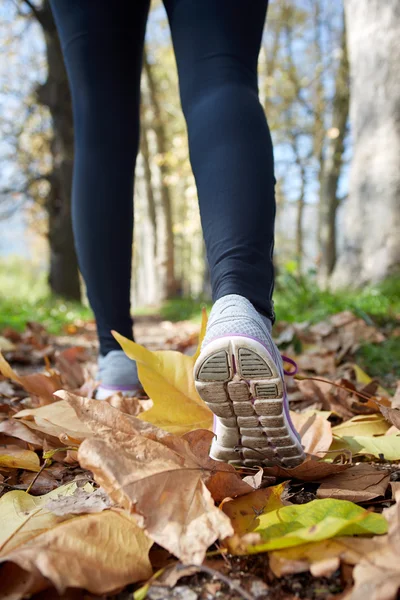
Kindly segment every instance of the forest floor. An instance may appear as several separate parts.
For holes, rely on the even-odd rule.
[[[125,400],[116,395],[100,406],[93,400],[96,351],[95,327],[92,321],[75,320],[55,336],[38,323],[28,323],[23,332],[7,326],[0,333],[0,474],[0,599],[32,597],[36,600],[152,599],[209,600],[213,598],[265,600],[397,598],[400,585],[398,558],[400,548],[400,400],[399,373],[400,315],[379,323],[345,310],[313,324],[279,322],[274,333],[282,351],[297,361],[301,378],[287,378],[290,408],[308,456],[305,464],[290,471],[276,467],[236,470],[206,458],[211,439],[208,409],[198,404],[186,376],[198,344],[200,324],[189,320],[173,322],[158,315],[137,316],[135,327],[137,347],[127,348],[145,361],[146,394]],[[132,512],[141,515],[146,535],[128,520],[122,526],[117,519],[132,519]],[[146,420],[172,433],[164,439],[158,430],[140,430]],[[175,471],[158,463],[171,464],[171,446],[179,460]],[[159,351],[175,351],[169,363]],[[190,475],[194,460],[198,461],[196,480]],[[59,389],[66,390],[61,400],[52,393]],[[235,535],[224,536],[228,522]],[[183,496],[192,493],[194,500],[188,504]],[[386,347],[393,353],[382,362]],[[143,355],[142,345],[151,352]]]

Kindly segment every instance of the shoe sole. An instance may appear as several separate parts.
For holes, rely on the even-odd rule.
[[[218,419],[220,423],[218,438],[213,440],[210,451],[211,458],[237,465],[255,466],[261,464],[265,466],[279,465],[286,468],[292,468],[302,463],[305,458],[304,451],[296,434],[284,405],[284,383],[269,352],[261,343],[245,336],[229,336],[215,339],[206,346],[195,363],[194,372],[196,391]]]

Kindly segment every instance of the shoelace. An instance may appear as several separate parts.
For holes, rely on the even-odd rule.
[[[293,367],[294,365],[294,370],[290,371],[288,371],[284,369],[284,374],[287,376],[294,376],[298,371],[298,366],[294,360],[282,354],[281,357],[284,363],[287,363],[292,365]]]

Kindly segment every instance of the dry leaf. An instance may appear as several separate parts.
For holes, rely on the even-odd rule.
[[[396,504],[383,513],[389,522],[389,534],[381,538],[373,538],[375,548],[363,558],[354,568],[353,575],[355,585],[352,591],[346,596],[346,600],[391,600],[397,600],[400,584],[399,554],[400,550],[400,487],[396,486],[395,491]]]
[[[150,433],[154,440],[140,434],[141,429],[146,430],[149,426],[136,418],[122,413],[101,402],[101,411],[94,410],[98,403],[92,400],[70,396],[70,401],[81,419],[91,427],[94,433],[102,432],[101,438],[86,439],[80,447],[78,455],[81,466],[92,471],[96,480],[106,491],[112,500],[129,511],[134,512],[143,517],[143,526],[151,538],[186,563],[201,564],[207,549],[216,539],[231,535],[232,529],[228,518],[215,506],[210,493],[202,481],[210,475],[201,466],[186,440],[161,432],[155,434],[156,428],[150,426]]]
[[[309,411],[302,414],[291,412],[291,418],[296,429],[299,433],[301,437],[301,442],[307,454],[316,455],[322,458],[330,448],[332,441],[332,430],[330,422],[327,419],[315,412],[310,413]]]
[[[202,332],[200,336],[198,350],[194,356],[188,356],[176,351],[151,351],[136,343],[114,332],[114,336],[120,344],[127,356],[137,362],[138,372],[141,383],[147,394],[153,401],[153,407],[138,417],[172,433],[181,434],[197,429],[208,429],[212,427],[213,414],[199,396],[195,388],[193,374],[194,363],[198,355],[205,329],[206,321],[205,313],[203,312]]]
[[[40,373],[35,373],[28,375],[18,376],[4,358],[0,351],[0,372],[6,377],[21,385],[28,393],[38,397],[42,404],[49,404],[54,402],[53,393],[62,387],[62,382],[59,376],[55,372],[48,375]]]
[[[40,461],[38,455],[34,452],[30,450],[24,450],[17,446],[9,446],[1,447],[0,445],[0,468],[4,467],[10,469],[24,469],[37,472],[40,470]]]
[[[375,538],[361,538],[339,537],[293,547],[269,552],[269,566],[276,577],[281,577],[290,574],[304,572],[310,570],[312,575],[316,577],[324,576],[328,577],[339,568],[341,562],[347,564],[354,565],[364,556],[375,549]]]
[[[384,496],[390,480],[390,473],[377,469],[373,466],[368,464],[359,464],[352,467],[344,472],[333,475],[325,479],[318,489],[317,494],[317,498],[334,498],[353,501],[351,502],[362,502],[370,500],[380,496]]]
[[[312,457],[308,456],[303,463],[291,469],[287,469],[277,466],[264,468],[264,474],[276,477],[291,479],[296,479],[307,482],[319,481],[333,474],[342,472],[351,467],[351,464],[340,464],[323,462]]]
[[[348,436],[352,437],[357,436],[373,436],[385,434],[389,428],[389,426],[384,417],[380,414],[373,414],[371,415],[358,415],[343,423],[332,428],[332,431],[335,436]]]
[[[75,412],[68,402],[64,401],[55,402],[53,397],[53,404],[33,409],[25,409],[14,415],[14,419],[20,419],[23,424],[30,428],[41,432],[47,436],[60,439],[65,445],[78,444],[90,434],[90,430],[80,421]]]
[[[400,430],[400,409],[398,408],[389,408],[380,404],[379,403],[379,408],[382,414],[385,418],[390,423]]]
[[[84,515],[70,519],[34,537],[7,553],[0,553],[0,562],[12,562],[28,572],[39,572],[52,583],[60,593],[71,587],[84,588],[95,594],[106,594],[126,585],[150,577],[152,570],[148,557],[148,553],[152,543],[138,526],[134,518],[120,511],[107,510],[101,513]]]
[[[45,508],[57,516],[88,513],[96,513],[110,508],[113,505],[104,490],[98,489],[94,491],[89,491],[84,488],[77,488],[73,495],[66,496],[59,498],[52,498],[45,504]]]
[[[27,443],[37,449],[42,448],[43,444],[43,438],[37,434],[32,430],[17,420],[13,419],[6,419],[0,423],[0,432],[9,436],[14,437]]]
[[[54,509],[58,499],[62,508],[65,497],[70,497],[78,492],[76,482],[61,487],[43,496],[35,497],[21,491],[8,492],[0,500],[0,563],[15,563],[26,572],[34,574],[39,573],[55,586],[60,593],[69,587],[82,587],[94,593],[102,594],[150,576],[151,568],[148,557],[151,542],[138,526],[134,518],[119,511],[109,510],[94,514],[77,517],[61,510],[59,516],[48,508],[50,500]],[[1,566],[0,576],[3,583],[3,570],[8,570],[8,564]],[[94,488],[87,484],[84,489],[89,491]],[[12,581],[8,580],[8,586],[16,593],[12,586]],[[16,579],[15,584],[18,590],[19,583]],[[25,593],[35,591],[29,588]],[[34,577],[31,586],[37,581]]]
[[[197,430],[184,435],[183,437],[188,443],[191,450],[203,468],[209,470],[209,476],[205,481],[207,487],[216,502],[220,502],[229,497],[234,498],[251,492],[255,489],[258,481],[251,477],[242,479],[233,466],[229,464],[215,461],[209,457],[209,450],[214,434],[207,430]],[[263,471],[261,468],[258,474],[258,479],[262,479]]]
[[[281,497],[286,487],[286,483],[282,483],[278,485],[264,489],[255,491],[243,497],[223,503],[222,510],[227,514],[230,519],[236,535],[243,535],[256,529],[259,515],[265,513],[275,510],[284,506]]]
[[[355,437],[345,436],[341,437],[335,436],[331,447],[332,459],[335,451],[339,453],[344,450],[351,451],[353,455],[371,455],[375,457],[389,461],[395,461],[400,460],[400,436],[394,435],[388,436],[384,435],[375,437],[369,436],[353,436]]]

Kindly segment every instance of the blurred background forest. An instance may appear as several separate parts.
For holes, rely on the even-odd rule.
[[[398,3],[375,0],[349,0],[333,2],[329,0],[271,0],[259,63],[260,98],[270,125],[275,148],[277,208],[275,263],[277,278],[275,302],[279,319],[316,320],[346,307],[378,319],[393,318],[400,313],[400,285],[398,275],[400,256],[400,12]],[[70,219],[70,199],[73,162],[73,128],[69,90],[55,27],[47,0],[1,0],[0,13],[0,324],[21,327],[26,320],[40,320],[55,330],[63,323],[90,316],[78,272]],[[187,318],[197,314],[199,303],[211,297],[194,180],[189,165],[185,124],[180,107],[176,68],[163,4],[154,1],[149,19],[142,80],[142,136],[136,172],[134,253],[132,299],[134,313],[161,309],[169,318]]]

